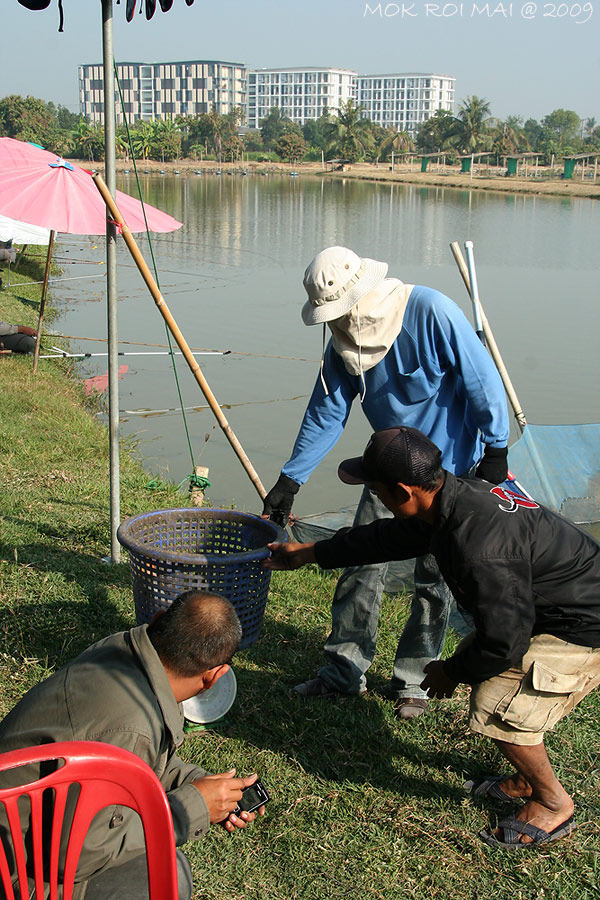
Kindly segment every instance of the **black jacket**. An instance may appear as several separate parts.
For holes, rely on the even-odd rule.
[[[444,662],[445,673],[455,681],[476,684],[502,672],[521,661],[534,634],[547,633],[581,646],[600,647],[600,543],[559,514],[477,479],[464,480],[447,473],[439,498],[439,517],[434,527],[416,519],[382,519],[365,526],[338,532],[332,539],[315,544],[315,559],[325,569],[416,557],[432,552],[458,604],[473,615],[477,637],[468,647]]]

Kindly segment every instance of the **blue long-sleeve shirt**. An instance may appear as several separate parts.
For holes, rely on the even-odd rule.
[[[484,443],[498,448],[508,445],[509,425],[504,388],[492,360],[459,307],[442,293],[427,287],[415,286],[411,292],[400,333],[383,359],[363,374],[367,393],[361,406],[374,431],[400,425],[414,427],[424,432],[442,451],[442,466],[453,473],[462,475],[481,459]],[[362,392],[361,376],[349,374],[330,340],[325,352],[323,372],[328,394],[319,376],[308,404],[291,456],[281,471],[299,484],[304,483],[342,435],[354,398]]]

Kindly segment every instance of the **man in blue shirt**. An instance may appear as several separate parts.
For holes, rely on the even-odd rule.
[[[329,247],[316,256],[303,276],[308,297],[301,314],[306,325],[324,324],[332,334],[323,355],[320,374],[307,407],[290,459],[285,463],[278,481],[266,497],[263,513],[286,525],[295,494],[341,436],[354,400],[358,395],[363,411],[374,431],[403,424],[421,430],[441,449],[443,467],[456,475],[471,473],[497,484],[507,476],[508,415],[502,382],[490,358],[463,313],[449,298],[434,289],[406,284],[387,275],[388,264],[362,257],[344,247]],[[332,603],[332,630],[325,646],[326,665],[320,669],[317,677],[296,686],[295,691],[302,696],[326,697],[337,693],[360,694],[366,690],[366,674],[374,655],[386,563],[345,569],[339,580]],[[397,647],[390,693],[402,720],[419,715],[427,708],[426,694],[420,686],[426,664],[442,653],[452,597],[431,554],[415,561],[415,588],[410,615]],[[392,515],[366,485],[356,513],[355,526]]]

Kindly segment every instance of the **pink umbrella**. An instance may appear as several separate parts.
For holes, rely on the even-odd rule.
[[[91,173],[35,145],[8,138],[0,138],[0,214],[28,223],[71,234],[106,234],[106,208],[94,184]],[[129,228],[134,233],[147,231],[168,232],[178,229],[182,224],[169,215],[149,205],[143,205],[128,194],[116,191],[116,201]]]
[[[0,138],[0,214],[33,225],[51,229],[40,306],[34,362],[34,373],[37,369],[41,331],[45,307],[48,279],[55,232],[78,234],[105,234],[107,229],[106,207],[95,185],[90,172],[74,165],[37,145],[8,138]],[[124,218],[131,232],[171,232],[181,227],[182,223],[152,206],[141,203],[125,193],[117,191],[118,202]]]

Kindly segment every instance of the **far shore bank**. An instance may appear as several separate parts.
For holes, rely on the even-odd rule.
[[[485,190],[505,193],[600,199],[600,177],[594,182],[588,178],[583,182],[580,176],[567,180],[549,176],[547,170],[539,168],[537,175],[507,177],[503,174],[487,167],[473,173],[461,173],[457,167],[446,166],[423,173],[418,163],[394,165],[394,172],[388,164],[376,164],[358,163],[345,166],[342,171],[324,170],[321,163],[305,162],[292,166],[288,163],[274,162],[249,162],[219,163],[213,160],[195,161],[186,159],[165,163],[147,160],[136,161],[138,174],[191,176],[200,173],[213,174],[218,171],[226,175],[276,174],[289,176],[292,172],[305,176],[362,180],[398,184],[412,184],[424,187],[440,187],[463,190]],[[132,161],[117,160],[116,167],[118,173],[135,173]],[[103,171],[103,162],[95,165],[80,159],[79,164],[86,167],[94,166]]]

